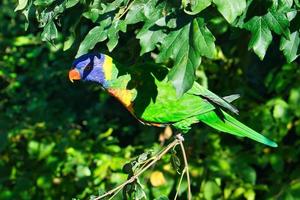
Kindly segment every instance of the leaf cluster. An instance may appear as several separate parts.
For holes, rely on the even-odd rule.
[[[231,34],[237,34],[249,31],[250,40],[245,40],[248,44],[248,48],[254,51],[262,61],[274,36],[279,37],[280,41],[279,49],[282,51],[288,62],[294,61],[299,55],[299,1],[295,0],[274,0],[270,1],[248,0],[187,0],[177,1],[139,0],[116,0],[112,1],[88,0],[63,0],[59,1],[49,0],[45,1],[35,0],[20,0],[15,10],[22,10],[29,22],[33,23],[29,15],[31,10],[35,11],[32,17],[38,22],[41,32],[42,40],[56,42],[62,33],[64,44],[63,49],[68,50],[73,44],[77,50],[77,57],[95,48],[98,43],[105,43],[107,47],[101,51],[116,51],[124,45],[119,39],[123,34],[125,38],[134,37],[139,40],[140,50],[140,56],[151,52],[156,63],[171,63],[172,68],[169,73],[169,79],[173,84],[179,96],[191,88],[196,78],[196,71],[203,59],[218,59],[218,54],[220,43],[215,38],[227,37]]]

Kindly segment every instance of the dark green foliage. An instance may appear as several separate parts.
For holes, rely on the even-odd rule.
[[[256,0],[246,2],[241,0],[195,1],[101,1],[78,0],[58,1],[23,0],[18,2],[1,0],[0,25],[0,199],[87,199],[114,187],[127,179],[127,174],[123,170],[124,165],[150,149],[156,152],[161,148],[157,141],[158,135],[164,130],[140,125],[122,106],[101,91],[98,85],[90,84],[71,84],[67,79],[67,72],[76,54],[81,54],[95,46],[97,51],[106,52],[113,49],[111,56],[125,64],[151,62],[156,59],[173,68],[172,78],[185,67],[190,70],[187,75],[205,85],[209,85],[209,89],[221,96],[238,93],[242,96],[234,104],[240,111],[240,119],[251,127],[276,141],[280,147],[272,149],[257,143],[217,132],[205,126],[196,125],[190,133],[185,135],[187,151],[191,173],[193,195],[195,199],[300,199],[300,93],[299,42],[299,1],[283,0],[266,1]],[[166,183],[154,188],[149,181],[151,169],[139,179],[141,185],[135,185],[135,196],[142,197],[141,187],[149,199],[173,199],[179,177],[171,163],[178,168],[180,153],[175,156],[170,153],[155,166],[155,170],[163,172]],[[174,50],[169,54],[171,59],[165,58],[168,38],[177,33],[183,35],[182,42],[191,34],[191,27],[195,27],[196,39],[209,41],[209,43],[194,44],[190,42],[178,46],[191,50],[191,44],[196,48],[203,48],[207,50],[199,53],[203,56],[201,66],[192,66],[200,62],[193,60],[189,66],[183,64],[186,60],[181,61],[176,58],[194,58],[191,51],[186,51],[180,54]],[[184,179],[180,193],[181,200],[186,198],[186,182]],[[184,81],[178,90],[182,92],[188,85],[189,78],[182,77]],[[91,34],[94,27],[98,27],[99,34]],[[128,13],[122,14],[131,3]],[[26,24],[26,19],[31,21],[31,25]],[[178,29],[178,18],[182,26]],[[252,50],[264,61],[259,60]],[[90,39],[85,39],[90,32]],[[216,55],[209,55],[212,50]]]
[[[248,0],[186,0],[178,1],[138,0],[90,1],[70,0],[54,1],[20,0],[16,10],[24,10],[24,14],[28,17],[29,12],[25,10],[37,10],[36,19],[43,30],[41,35],[42,40],[54,42],[60,37],[56,28],[60,27],[63,36],[70,36],[63,39],[65,43],[65,51],[74,43],[75,49],[80,44],[77,54],[79,56],[94,48],[96,44],[105,41],[110,52],[122,46],[119,42],[121,32],[135,36],[139,41],[141,47],[140,54],[151,53],[159,54],[154,61],[164,63],[173,59],[173,69],[169,72],[169,77],[177,91],[178,96],[182,94],[192,87],[195,78],[195,73],[201,62],[201,57],[217,58],[216,45],[214,35],[219,33],[210,31],[221,28],[219,23],[223,23],[224,30],[237,28],[238,31],[247,30],[251,32],[251,40],[247,42],[249,47],[263,60],[267,50],[272,41],[274,33],[281,37],[280,49],[290,63],[298,57],[299,37],[299,26],[295,29],[291,24],[299,24],[298,1],[288,0],[258,1]],[[258,11],[252,8],[258,9],[265,14],[261,15]],[[290,38],[290,30],[295,31]],[[294,44],[290,48],[289,42]],[[225,36],[225,31],[220,33]],[[86,20],[92,22],[87,24]]]

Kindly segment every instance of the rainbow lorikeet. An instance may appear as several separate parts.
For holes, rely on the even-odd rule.
[[[119,100],[137,120],[144,124],[149,125],[162,127],[167,125],[171,125],[181,132],[185,133],[190,130],[192,124],[202,122],[220,131],[242,137],[247,137],[264,144],[273,147],[277,147],[277,144],[243,124],[227,113],[225,110],[238,114],[237,110],[230,102],[238,98],[238,95],[232,95],[222,98],[195,82],[192,88],[180,97],[177,97],[175,89],[170,82],[168,82],[166,76],[168,69],[162,66],[151,64],[145,64],[142,66],[126,67],[117,62],[110,57],[100,53],[91,53],[80,56],[73,63],[73,67],[69,72],[69,77],[71,81],[80,79],[95,82],[99,84],[110,94]]]

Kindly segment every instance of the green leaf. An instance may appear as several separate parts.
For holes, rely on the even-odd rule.
[[[154,199],[155,200],[168,200],[170,199],[166,196],[161,196]]]
[[[83,16],[88,19],[89,19],[93,22],[95,23],[97,20],[100,14],[100,10],[96,8],[92,8],[88,10],[89,11],[83,13]]]
[[[255,200],[255,191],[252,189],[247,190],[244,194],[244,198],[245,196],[246,200]]]
[[[127,23],[128,24],[134,24],[138,22],[143,21],[148,18],[152,16],[150,15],[154,12],[157,12],[157,10],[155,10],[155,7],[157,0],[135,0],[130,7],[130,8],[126,16],[125,20]]]
[[[66,41],[64,41],[63,50],[64,51],[68,50],[70,47],[71,49],[71,47],[75,40],[75,37],[72,35],[68,37]]]
[[[224,17],[229,23],[233,23],[235,19],[245,11],[246,7],[246,0],[213,0],[213,3],[216,4],[218,10]]]
[[[300,1],[298,0],[294,0],[295,5],[299,8],[300,8]]]
[[[41,35],[43,41],[51,41],[55,40],[58,36],[58,32],[55,24],[53,21],[49,21],[51,22],[48,22],[45,26],[43,31]]]
[[[147,19],[144,25],[141,30],[137,33],[136,38],[140,40],[141,51],[140,54],[141,55],[148,52],[152,51],[156,47],[157,43],[161,43],[167,34],[162,29],[157,26],[157,22],[163,17],[163,9],[165,8],[165,4],[161,3],[155,8],[156,12],[152,13],[150,19]]]
[[[181,28],[177,30],[170,32],[165,38],[162,44],[161,51],[157,58],[157,62],[162,62],[167,60],[171,57],[174,61],[174,66],[169,73],[169,80],[171,80],[173,84],[176,89],[177,95],[180,96],[185,92],[191,88],[194,82],[195,78],[195,72],[196,68],[200,65],[201,61],[201,55],[205,56],[210,58],[214,56],[215,47],[214,42],[214,38],[210,31],[206,27],[202,18],[194,19],[186,24]]]
[[[177,155],[177,153],[174,149],[171,155],[171,163],[175,169],[178,174],[180,174],[181,161],[180,160]]]
[[[289,26],[289,21],[287,17],[284,13],[278,12],[273,9],[271,9],[264,17],[264,18],[268,25],[269,29],[273,31],[277,34],[279,35],[284,34],[284,35],[288,40],[290,33],[288,28]]]
[[[210,200],[216,199],[216,195],[217,196],[221,194],[221,190],[219,186],[215,183],[217,182],[211,181],[207,181],[204,186],[204,195],[205,199]]]
[[[243,179],[244,181],[252,184],[253,185],[255,184],[257,177],[256,172],[252,167],[245,165],[247,166],[243,165],[241,165],[237,167],[240,167],[240,169],[237,169],[237,171]]]
[[[107,44],[107,46],[110,52],[115,48],[118,43],[119,35],[118,33],[119,31],[126,32],[126,24],[124,20],[118,20],[114,22],[108,30],[107,33],[109,40]]]
[[[55,0],[35,0],[34,3],[34,5],[39,6],[47,6],[53,3]]]
[[[66,8],[69,8],[74,6],[80,2],[80,0],[67,0],[66,3]]]
[[[264,57],[266,53],[267,49],[270,44],[272,40],[272,35],[264,18],[262,17],[256,17],[258,16],[254,17],[246,23],[244,24],[244,28],[250,31],[251,31],[252,35],[251,39],[249,43],[249,49],[253,49],[260,59],[263,60]]]
[[[214,58],[216,53],[216,50],[214,42],[215,40],[214,36],[212,34],[206,26],[205,22],[204,24],[204,19],[200,18],[193,20],[193,29],[195,36],[194,34],[195,44],[196,50],[199,51],[201,56],[204,56],[208,58]]]
[[[103,23],[99,26],[97,26],[90,30],[89,32],[81,43],[78,51],[76,57],[78,57],[88,52],[88,50],[94,48],[95,45],[99,42],[101,42],[107,39],[107,31],[105,28],[105,24],[109,23],[108,22],[108,20],[104,21],[102,21]]]
[[[289,63],[293,61],[299,56],[298,51],[300,40],[299,36],[299,32],[297,30],[290,35],[290,39],[288,41],[286,38],[282,37],[281,36],[280,49],[282,51],[286,58]]]
[[[140,182],[138,181],[140,180],[138,180],[135,185],[135,189],[134,198],[136,200],[147,199],[146,193],[145,193],[143,188]]]
[[[150,21],[149,23],[148,21],[138,33],[136,36],[136,38],[140,40],[140,42],[141,50],[140,55],[144,55],[143,54],[151,51],[154,49],[155,49],[157,43],[162,42],[166,35],[163,31],[162,29],[157,29],[153,28],[155,25],[155,21]]]
[[[28,1],[29,0],[19,0],[18,3],[17,8],[16,6],[15,11],[21,10],[25,9],[26,5],[27,7]]]
[[[212,0],[190,0],[190,10],[192,11],[190,11],[185,8],[184,10],[187,14],[194,15],[198,14],[199,13],[211,5]]]
[[[29,26],[29,15],[30,11],[32,8],[32,2],[30,2],[28,6],[27,5],[27,9],[26,7],[22,12],[22,13],[25,17],[26,19],[25,26],[25,30],[27,30]]]
[[[92,172],[91,174],[91,171],[88,166],[78,165],[76,169],[76,175],[78,178],[82,178],[86,177],[91,176]]]
[[[277,4],[278,4],[276,9],[277,10],[280,12],[285,12],[289,11],[292,7],[293,3],[293,0],[279,0]],[[273,5],[275,4],[273,0]]]

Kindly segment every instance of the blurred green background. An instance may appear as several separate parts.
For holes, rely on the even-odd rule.
[[[121,171],[125,163],[147,150],[157,150],[162,147],[158,137],[165,130],[141,125],[115,100],[103,92],[99,86],[89,83],[70,83],[67,74],[76,53],[75,46],[68,51],[62,51],[62,43],[50,44],[41,41],[37,28],[29,26],[29,31],[25,31],[25,19],[21,14],[13,12],[17,2],[4,0],[0,4],[1,9],[0,14],[0,199],[86,199],[104,192],[126,180],[127,175]],[[246,124],[277,142],[280,147],[272,149],[252,141],[217,132],[203,125],[195,125],[192,131],[184,136],[191,172],[193,199],[288,199],[300,199],[300,76],[299,59],[288,65],[278,49],[278,40],[269,49],[263,62],[252,53],[248,51],[242,35],[225,38],[217,38],[217,43],[221,45],[226,58],[214,61],[207,61],[198,72],[199,80],[208,84],[209,89],[220,95],[238,93],[242,96],[235,104],[240,111],[239,119]],[[176,192],[179,176],[170,164],[170,155],[166,155],[153,169],[146,172],[141,180],[148,199],[154,199],[162,195],[172,198]],[[123,47],[115,50],[112,55],[125,63],[133,62],[135,53],[140,51],[137,39],[120,37]],[[157,185],[148,178],[156,174],[152,172],[162,172],[162,183]],[[183,200],[186,196],[186,182],[184,181],[180,193]]]

